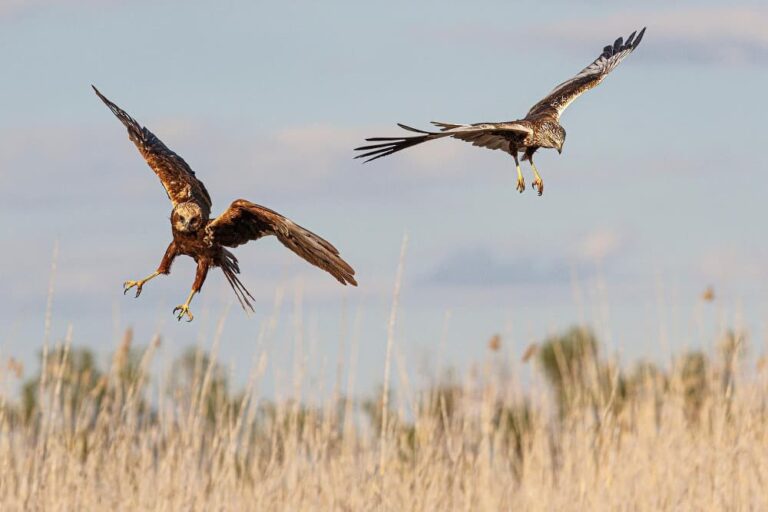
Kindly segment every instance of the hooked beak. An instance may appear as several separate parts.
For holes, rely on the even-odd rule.
[[[562,146],[561,146],[557,148],[558,154],[561,154],[562,152]]]

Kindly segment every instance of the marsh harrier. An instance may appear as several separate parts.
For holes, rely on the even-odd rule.
[[[232,248],[269,235],[275,235],[282,244],[310,263],[328,272],[342,284],[356,285],[353,268],[341,258],[337,249],[327,241],[271,209],[240,199],[233,202],[226,211],[216,218],[210,219],[212,202],[209,193],[187,163],[150,132],[93,87],[95,92],[127,129],[130,139],[159,178],[173,206],[170,218],[173,238],[165,253],[157,270],[145,278],[137,281],[128,280],[124,284],[124,293],[135,287],[137,298],[141,293],[144,284],[158,275],[170,273],[172,263],[178,255],[190,255],[197,263],[196,277],[186,302],[172,310],[180,321],[185,315],[190,322],[193,318],[189,307],[194,295],[200,291],[211,267],[220,267],[243,308],[253,309],[252,296],[238,278],[240,271],[237,258],[226,247]]]
[[[365,139],[376,144],[361,146],[354,150],[364,152],[354,158],[367,158],[368,162],[428,141],[450,136],[489,149],[500,149],[511,154],[515,160],[517,173],[517,190],[522,193],[525,189],[525,183],[519,164],[518,153],[523,153],[522,160],[530,162],[534,175],[533,186],[540,196],[543,192],[543,182],[533,161],[533,155],[540,148],[554,148],[561,154],[567,133],[560,124],[560,116],[572,101],[588,90],[595,87],[628,55],[639,45],[645,32],[644,27],[639,33],[633,32],[625,41],[620,37],[611,45],[606,46],[598,58],[572,78],[559,85],[543,99],[534,105],[523,119],[504,122],[488,122],[472,124],[459,124],[436,122],[431,123],[440,128],[439,132],[424,131],[397,123],[401,128],[421,135],[397,137],[376,137]]]

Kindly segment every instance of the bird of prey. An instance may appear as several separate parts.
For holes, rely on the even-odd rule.
[[[639,33],[634,32],[625,40],[620,37],[611,45],[605,47],[597,59],[572,78],[560,84],[544,98],[533,106],[523,119],[505,122],[487,122],[472,124],[459,124],[436,122],[431,123],[440,128],[439,132],[424,131],[398,123],[402,129],[420,134],[416,136],[388,137],[373,137],[365,140],[376,143],[355,148],[363,153],[354,158],[367,158],[368,162],[425,142],[446,137],[451,137],[493,150],[500,149],[511,154],[515,160],[517,173],[517,190],[522,193],[525,189],[525,183],[519,164],[518,153],[522,153],[522,160],[530,162],[534,175],[533,186],[540,196],[543,192],[543,182],[533,161],[533,155],[540,148],[554,148],[561,154],[566,134],[560,123],[560,116],[572,101],[588,90],[595,87],[628,55],[639,45],[645,32],[644,27]]]
[[[171,150],[158,138],[93,87],[98,96],[127,128],[130,139],[159,178],[173,206],[170,219],[173,237],[156,271],[143,279],[124,282],[124,293],[135,287],[137,297],[141,294],[143,285],[158,275],[170,273],[172,263],[178,255],[191,256],[197,263],[195,280],[186,302],[172,310],[179,320],[186,316],[189,322],[193,319],[190,304],[195,294],[199,293],[211,267],[220,267],[243,308],[253,310],[252,296],[237,277],[240,272],[237,258],[226,247],[235,247],[268,235],[275,235],[281,243],[310,263],[328,272],[342,284],[356,285],[353,268],[341,258],[337,249],[327,241],[271,209],[240,199],[236,200],[218,218],[210,219],[211,199],[205,187],[185,161]]]

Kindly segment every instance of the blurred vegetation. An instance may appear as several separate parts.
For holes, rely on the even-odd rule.
[[[174,403],[183,404],[185,408],[196,408],[208,422],[213,426],[223,419],[221,413],[223,408],[227,415],[237,415],[242,399],[242,393],[231,393],[228,373],[220,363],[212,358],[209,353],[193,347],[189,347],[172,362],[166,391],[169,397]]]
[[[147,382],[141,379],[139,365],[144,349],[132,347],[133,335],[132,329],[128,329],[112,358],[112,366],[106,374],[100,367],[96,355],[89,348],[71,347],[61,344],[46,353],[42,352],[38,355],[40,363],[38,373],[24,382],[21,388],[21,405],[17,418],[25,424],[34,424],[40,413],[42,407],[57,407],[63,410],[76,411],[90,416],[86,420],[92,422],[106,400],[112,403],[122,402],[130,393],[138,397],[137,412],[142,413],[148,410],[143,395],[143,387]]]
[[[576,326],[527,347],[522,359],[524,364],[530,363],[543,376],[556,406],[556,417],[561,425],[574,415],[589,414],[598,426],[609,417],[620,421],[623,414],[631,414],[632,404],[647,399],[654,401],[660,414],[662,394],[673,392],[679,396],[683,414],[690,425],[696,425],[709,400],[715,396],[727,399],[734,392],[736,369],[746,349],[745,335],[728,330],[718,344],[714,363],[702,351],[688,351],[675,358],[668,371],[651,362],[640,362],[625,370],[602,353],[600,342],[592,330]],[[376,437],[382,436],[382,391],[358,400],[341,397],[323,409],[289,401],[279,404],[263,400],[250,404],[244,391],[233,391],[227,370],[210,354],[198,349],[187,349],[172,362],[163,392],[178,411],[190,411],[204,420],[210,429],[229,428],[244,414],[254,419],[242,433],[243,440],[272,440],[268,451],[271,458],[282,458],[289,437],[299,440],[320,428],[326,433],[331,451],[350,425],[362,420]],[[541,413],[526,392],[510,398],[501,392],[514,373],[504,362],[502,338],[495,334],[488,343],[489,364],[473,370],[477,381],[470,386],[458,380],[455,372],[448,371],[414,396],[407,412],[393,408],[402,402],[390,397],[387,430],[388,436],[397,441],[397,452],[403,463],[414,459],[418,452],[435,441],[419,435],[428,424],[430,435],[448,436],[450,432],[467,427],[467,413],[471,413],[479,428],[489,428],[511,456],[511,464],[521,464],[526,444],[530,442],[534,416]],[[151,353],[159,344],[159,339],[140,349],[133,346],[133,331],[127,330],[105,371],[91,350],[60,344],[40,357],[40,371],[22,384],[19,404],[16,408],[6,407],[6,415],[16,423],[36,426],[45,407],[79,412],[69,420],[93,424],[105,407],[126,409],[128,404],[139,421],[156,422],[158,405],[147,402]],[[488,396],[487,388],[495,379],[497,395]],[[9,365],[17,375],[22,371]]]
[[[724,331],[717,339],[698,342],[712,351],[688,350],[656,360],[623,364],[602,345],[595,331],[576,325],[524,347],[495,334],[486,339],[484,356],[460,369],[447,368],[423,381],[409,380],[407,361],[397,360],[398,380],[384,401],[382,388],[358,397],[344,395],[342,371],[332,392],[310,389],[313,371],[303,372],[274,393],[288,398],[267,401],[259,387],[267,369],[268,351],[259,354],[245,389],[233,385],[229,369],[219,362],[216,350],[187,349],[160,370],[154,360],[159,338],[137,346],[129,329],[112,354],[98,355],[65,339],[40,353],[37,371],[25,380],[20,362],[9,358],[1,375],[8,390],[14,382],[22,393],[17,397],[0,396],[0,460],[8,476],[0,490],[22,496],[13,510],[48,510],[70,489],[77,492],[91,484],[92,508],[71,500],[71,510],[104,508],[104,503],[120,505],[113,492],[143,497],[130,509],[147,510],[164,494],[174,500],[168,510],[209,510],[238,496],[246,496],[236,509],[322,509],[365,490],[374,498],[342,510],[388,508],[381,497],[404,496],[400,507],[424,510],[483,509],[559,510],[570,507],[587,492],[612,490],[621,485],[642,496],[652,496],[662,479],[679,478],[691,469],[703,489],[716,479],[730,490],[729,469],[720,462],[730,456],[741,456],[742,480],[761,489],[750,465],[765,436],[765,357],[757,358],[757,379],[746,368],[747,334],[736,330]],[[571,489],[570,497],[551,507],[519,506],[509,496],[555,497],[563,489]],[[54,488],[48,507],[29,505],[42,490]],[[293,507],[284,506],[296,489],[304,489],[308,500]],[[498,489],[498,501],[478,500],[478,489]],[[254,506],[264,494],[274,493],[274,507]],[[325,492],[324,504],[306,508],[319,493]],[[712,450],[708,463],[702,463],[702,450]],[[594,486],[581,485],[581,478],[594,478]],[[620,496],[605,506],[629,503]],[[667,503],[680,504],[676,490]],[[651,500],[645,509],[657,510],[659,503]],[[638,478],[646,478],[646,486],[637,490]],[[674,489],[686,489],[682,478]]]

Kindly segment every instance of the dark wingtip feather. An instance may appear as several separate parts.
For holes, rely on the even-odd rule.
[[[429,132],[418,129],[405,125],[401,123],[397,123],[398,126],[403,129],[409,131],[422,134],[431,134],[431,132]]]
[[[140,131],[140,127],[134,119],[113,102],[104,96],[95,86],[91,85],[96,94],[102,101],[123,124],[130,130]]]
[[[387,156],[393,153],[398,151],[399,149],[395,147],[387,147],[385,148],[379,149],[362,154],[358,155],[354,157],[355,159],[371,157],[367,159],[362,163],[367,163],[382,157]]]
[[[396,123],[401,129],[421,134],[417,136],[399,137],[372,137],[364,139],[369,142],[378,142],[378,144],[373,144],[360,146],[354,149],[356,151],[364,151],[365,153],[355,156],[354,159],[367,158],[363,163],[367,163],[429,140],[435,136],[442,136],[442,134],[417,129],[401,123]]]
[[[126,116],[128,115],[114,103],[101,93],[95,86],[91,85],[91,86],[96,94],[102,101],[119,119],[122,115]]]
[[[635,41],[634,42],[633,48],[636,48],[640,43],[643,37],[647,27],[643,27],[641,31],[639,33]]]
[[[368,150],[381,148],[386,147],[390,147],[395,144],[403,141],[408,139],[400,138],[395,139],[386,139],[389,141],[378,144],[374,144],[370,145],[362,146],[354,149],[357,151],[364,151]]]
[[[621,37],[617,38],[613,44],[604,47],[603,54],[606,58],[617,54],[625,50],[633,50],[638,46],[642,39],[646,29],[644,26],[639,32],[633,31],[625,40]]]
[[[373,137],[365,139],[366,141],[373,142],[394,141],[402,140],[406,138],[401,136],[399,137]]]
[[[106,105],[111,107],[113,104],[110,100],[105,97],[92,83],[91,86],[96,95],[103,101]]]
[[[356,158],[363,158],[372,157],[365,161],[366,163],[382,157],[386,156],[429,140],[430,135],[419,136],[402,138],[386,143],[360,147],[357,150],[366,152],[355,157]]]

